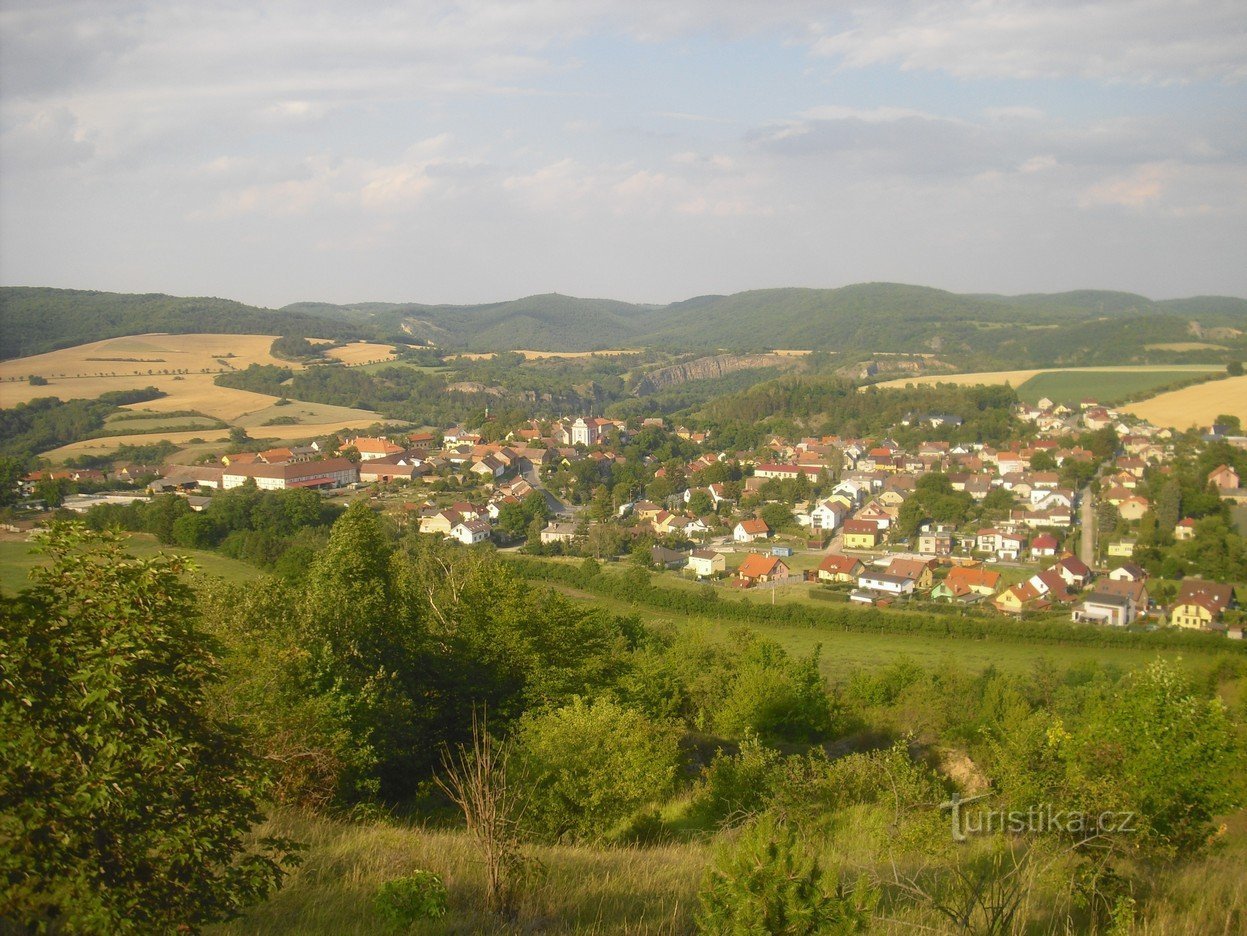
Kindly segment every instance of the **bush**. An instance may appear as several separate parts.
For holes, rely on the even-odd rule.
[[[878,895],[862,877],[851,891],[825,872],[787,824],[766,815],[745,830],[737,841],[720,851],[699,896],[698,932],[709,934],[756,934],[770,936],[797,936],[801,934],[846,934],[867,931]]]
[[[578,697],[570,705],[536,716],[527,716],[520,724],[518,753],[521,781],[531,796],[525,820],[533,833],[548,839],[602,840],[641,806],[666,797],[673,784],[678,763],[677,737],[674,731],[610,700],[601,700],[591,704]]]
[[[695,790],[690,812],[691,817],[701,825],[721,826],[737,823],[762,809],[782,773],[783,759],[778,752],[761,744],[756,736],[748,736],[741,744],[739,752],[733,756],[718,751],[709,766],[705,769]]]
[[[374,899],[374,905],[379,915],[392,927],[405,929],[409,928],[417,921],[423,919],[440,920],[446,915],[448,904],[447,888],[439,876],[430,871],[418,870],[410,875],[388,881],[381,886]]]

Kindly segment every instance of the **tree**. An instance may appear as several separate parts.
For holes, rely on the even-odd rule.
[[[529,801],[527,819],[535,832],[549,839],[595,840],[604,838],[621,822],[644,804],[661,800],[673,786],[678,762],[677,737],[672,730],[608,699],[590,703],[576,697],[570,705],[539,715],[525,717],[520,726],[518,754]]]
[[[69,481],[64,478],[56,478],[46,477],[41,479],[36,483],[34,492],[36,497],[44,502],[46,507],[52,509],[59,507],[63,504],[70,485]]]
[[[230,918],[280,885],[289,855],[289,844],[270,839],[249,845],[249,831],[260,819],[266,779],[234,725],[215,720],[205,705],[210,685],[220,677],[209,639],[197,627],[195,596],[179,577],[186,567],[180,557],[135,558],[124,553],[121,538],[73,524],[55,524],[40,542],[51,565],[31,571],[32,588],[17,599],[0,603],[0,729],[4,765],[0,773],[0,877],[8,887],[0,895],[0,920],[23,922],[34,932],[171,933]]]
[[[1234,377],[1243,376],[1244,372],[1244,366],[1242,362],[1238,361],[1233,361],[1226,365],[1226,371],[1229,376]]]
[[[244,427],[239,426],[235,426],[230,428],[228,435],[230,442],[234,445],[244,445],[252,440]]]
[[[776,936],[809,936],[865,932],[869,927],[872,912],[879,896],[863,876],[851,891],[834,876],[826,873],[789,824],[768,814],[752,822],[734,843],[721,847],[699,895],[698,932],[706,934]]]

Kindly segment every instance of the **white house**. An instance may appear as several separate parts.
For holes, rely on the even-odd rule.
[[[759,539],[767,539],[770,535],[770,528],[762,518],[750,518],[738,522],[733,531],[733,541],[738,542],[752,542]]]
[[[882,572],[868,571],[861,574],[858,578],[857,583],[859,588],[869,592],[895,596],[912,594],[915,586],[914,580],[906,576]]]
[[[448,536],[467,545],[471,545],[489,540],[491,525],[485,520],[465,520],[455,525]]]

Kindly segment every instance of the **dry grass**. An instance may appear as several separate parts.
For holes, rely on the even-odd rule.
[[[381,344],[361,341],[352,343],[326,351],[326,356],[340,361],[349,366],[393,360],[396,356],[391,345]]]
[[[1178,429],[1209,425],[1218,415],[1235,415],[1247,423],[1247,376],[1240,376],[1193,386],[1162,394],[1145,401],[1124,406],[1123,410],[1161,426],[1171,426]]]
[[[1179,352],[1202,350],[1224,350],[1227,346],[1202,342],[1173,342],[1171,343],[1163,343],[1149,344],[1145,345],[1145,350],[1165,350]]]
[[[642,353],[643,349],[609,349],[607,350],[572,352],[566,351],[517,350],[513,352],[521,355],[530,360],[537,360],[553,358],[578,359],[597,357],[616,357]],[[465,352],[452,356],[449,360],[461,359],[466,360],[484,360],[491,359],[496,356],[496,352]]]
[[[450,892],[450,912],[444,921],[415,925],[411,933],[608,933],[670,934],[687,932],[697,886],[708,857],[703,845],[677,845],[642,849],[573,847],[527,849],[527,854],[539,862],[535,879],[522,893],[515,922],[502,925],[484,913],[484,870],[463,833],[380,824],[345,823],[278,813],[260,833],[287,836],[307,844],[304,861],[277,895],[239,920],[207,930],[216,934],[372,934],[385,931],[371,901],[383,882],[424,868],[442,876]]]
[[[960,385],[995,385],[1008,384],[1016,388],[1038,374],[1056,372],[1138,372],[1189,371],[1196,373],[1223,370],[1221,365],[1173,364],[1167,365],[1138,365],[1080,368],[1051,368],[1037,369],[903,377],[876,384],[880,387],[902,388],[909,384],[920,385],[930,385],[941,383]]]
[[[909,384],[920,385],[933,385],[939,383],[962,385],[996,385],[1007,384],[1016,387],[1043,371],[1039,370],[1016,370],[1010,371],[985,372],[941,375],[910,376],[882,382],[875,386],[886,388],[903,388]]]
[[[363,429],[381,420],[381,416],[361,409],[301,402],[277,408],[272,396],[215,385],[215,375],[254,364],[277,364],[296,369],[300,366],[278,360],[268,352],[274,336],[199,334],[179,335],[145,335],[105,340],[26,358],[0,362],[0,406],[11,407],[38,397],[57,396],[63,399],[92,399],[106,392],[155,386],[167,396],[131,406],[136,411],[161,413],[192,410],[227,423],[247,428],[253,436],[288,441],[312,438],[340,429]],[[83,454],[105,454],[124,444],[148,444],[164,439],[182,445],[197,437],[213,443],[227,440],[226,431],[207,428],[193,431],[136,433],[77,442],[45,454],[56,461]],[[332,352],[348,364],[393,357],[389,346],[360,342]],[[262,426],[267,420],[287,415],[300,419],[297,425]],[[25,378],[34,373],[49,380],[46,386],[31,386]],[[144,358],[143,362],[93,361],[89,358]],[[188,370],[187,375],[148,374],[148,370]],[[140,427],[154,428],[155,422]]]

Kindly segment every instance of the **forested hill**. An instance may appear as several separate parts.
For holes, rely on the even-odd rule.
[[[753,351],[788,348],[876,353],[930,353],[964,367],[1116,364],[1155,360],[1241,360],[1247,353],[1247,300],[1227,296],[1156,301],[1130,293],[1091,291],[1013,296],[959,294],[918,286],[872,282],[835,289],[782,288],[699,297],[663,306],[546,294],[506,302],[472,305],[363,303],[344,305],[306,302],[271,311],[219,299],[187,299],[45,289],[7,288],[0,291],[0,355],[11,357],[123,334],[156,331],[195,331],[261,333],[433,343],[447,350],[486,351],[525,349],[587,351],[629,346],[696,351]]]
[[[186,298],[157,294],[120,294],[104,292],[30,287],[0,287],[0,359],[22,357],[109,338],[155,332],[180,333],[267,334],[346,339],[361,337],[360,330],[341,320],[324,319],[297,312],[270,310],[220,298]]]

